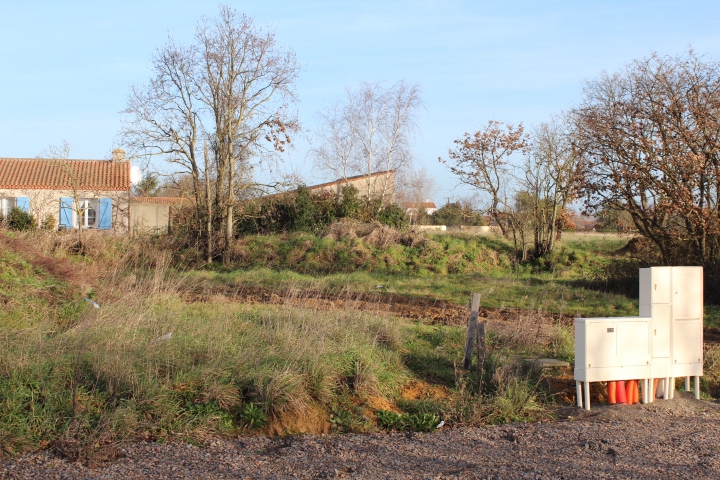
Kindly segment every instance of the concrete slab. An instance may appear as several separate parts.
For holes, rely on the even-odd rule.
[[[533,367],[538,368],[565,367],[569,367],[571,363],[560,360],[549,358],[527,358],[522,360],[532,363]]]

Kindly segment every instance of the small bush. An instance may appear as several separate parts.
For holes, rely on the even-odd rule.
[[[548,413],[538,400],[535,386],[526,379],[515,378],[504,384],[489,401],[480,409],[482,418],[486,423],[497,424],[512,422],[534,421],[547,417]]]
[[[37,228],[37,222],[34,216],[18,207],[13,207],[7,216],[6,221],[9,228],[21,231],[33,230]]]
[[[419,413],[417,414],[412,414],[408,416],[407,421],[409,428],[415,431],[424,432],[430,431],[436,428],[439,422],[439,418],[437,415],[428,413]]]
[[[409,225],[409,219],[403,208],[396,204],[388,204],[377,213],[374,219],[381,223],[397,229],[406,229]]]

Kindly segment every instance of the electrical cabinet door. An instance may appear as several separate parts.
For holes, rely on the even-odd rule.
[[[589,367],[605,367],[617,365],[617,326],[615,322],[610,322],[601,321],[597,322],[588,322],[586,325],[586,335],[587,355],[586,359]]]
[[[636,366],[649,365],[651,357],[650,354],[650,322],[646,319],[634,321],[630,319],[619,319],[616,324],[617,326],[617,358],[618,366]]]
[[[672,296],[673,318],[676,320],[703,319],[703,271],[702,267],[672,267]]]
[[[703,349],[703,332],[702,319],[690,319],[688,320],[675,320],[673,326],[673,364],[702,363]]]
[[[652,358],[670,358],[672,311],[672,306],[668,304],[658,304],[652,306],[651,325],[651,330],[650,334],[652,341]]]
[[[671,303],[672,298],[671,294],[672,272],[672,267],[652,267],[648,268],[640,269],[640,304],[659,304],[657,303],[667,304]]]

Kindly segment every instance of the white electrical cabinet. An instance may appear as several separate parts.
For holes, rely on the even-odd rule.
[[[643,387],[643,401],[651,401],[654,396],[653,379],[661,379],[664,398],[672,398],[675,377],[686,377],[686,390],[690,389],[690,377],[695,377],[695,396],[699,399],[699,378],[703,373],[703,267],[654,267],[640,269],[639,317],[595,318],[575,319],[575,379],[577,384],[578,406],[582,406],[581,381],[584,385],[585,409],[590,408],[588,383],[595,381],[641,380]]]
[[[575,365],[574,374],[576,380],[586,382],[613,380],[626,380],[650,377],[651,367],[650,329],[652,320],[650,318],[630,317],[618,318],[597,318],[575,319]]]
[[[652,317],[652,378],[667,378],[697,376],[703,375],[703,267],[652,267],[640,269],[640,315]]]

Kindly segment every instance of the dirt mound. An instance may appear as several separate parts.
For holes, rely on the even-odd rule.
[[[421,232],[411,231],[407,231],[401,232],[378,222],[362,222],[355,220],[346,219],[335,223],[329,226],[326,231],[325,237],[335,240],[359,238],[367,244],[377,248],[384,248],[391,245],[401,244],[407,246],[413,246],[428,241]]]
[[[239,288],[225,287],[214,287],[211,292],[199,287],[192,289],[185,294],[186,301],[195,302],[230,301],[251,304],[267,304],[282,305],[326,311],[343,311],[352,310],[386,314],[422,321],[429,324],[463,326],[467,325],[469,314],[469,307],[443,300],[412,297],[389,293],[379,292],[366,293],[354,292],[333,293],[316,291],[288,289],[284,290],[271,290],[260,287],[244,286]],[[528,312],[519,309],[497,308],[481,308],[480,316],[490,321],[509,322],[516,322],[518,318],[527,316]],[[532,312],[533,319],[540,318],[545,323],[554,323],[572,324],[572,317],[559,314]]]

